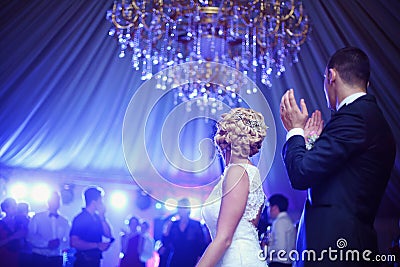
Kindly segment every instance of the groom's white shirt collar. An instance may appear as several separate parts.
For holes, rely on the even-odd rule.
[[[364,92],[358,92],[360,93],[355,93],[346,97],[346,98],[342,100],[340,104],[338,105],[336,109],[337,111],[342,107],[345,105],[349,105],[350,104],[360,97],[364,96],[365,95],[367,94]]]

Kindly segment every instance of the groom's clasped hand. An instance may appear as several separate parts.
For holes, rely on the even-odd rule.
[[[304,134],[305,138],[315,135],[319,136],[322,131],[324,123],[322,119],[321,112],[318,110],[314,111],[310,118],[309,115],[308,110],[304,99],[300,99],[300,108],[298,105],[295,98],[293,89],[290,89],[285,92],[281,99],[280,108],[280,115],[284,128],[289,131],[295,128],[299,128],[304,130]]]

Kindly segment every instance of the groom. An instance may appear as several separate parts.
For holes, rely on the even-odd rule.
[[[283,95],[281,102],[281,120],[287,131],[287,139],[282,152],[287,171],[292,187],[299,190],[308,190],[308,195],[300,222],[297,242],[298,260],[297,267],[324,266],[376,266],[375,255],[378,251],[376,233],[373,227],[374,220],[394,163],[396,148],[391,130],[373,96],[366,93],[370,74],[369,60],[366,54],[358,48],[349,47],[338,50],[329,60],[325,72],[324,88],[329,107],[336,112],[323,130],[320,111],[316,111],[309,120],[306,104],[302,98],[300,102],[301,110],[296,103],[292,88]],[[310,130],[315,130],[317,139],[306,147],[306,143]]]

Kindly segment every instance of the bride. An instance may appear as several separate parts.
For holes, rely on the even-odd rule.
[[[211,267],[215,266],[232,267],[263,267],[267,264],[258,258],[260,249],[256,227],[262,210],[265,198],[258,168],[251,163],[249,158],[259,151],[267,129],[262,114],[251,109],[241,108],[236,108],[222,115],[222,119],[217,124],[218,130],[214,138],[215,142],[224,158],[226,167],[220,181],[214,188],[206,202],[202,211],[204,219],[211,233],[213,239],[197,265],[197,267]]]

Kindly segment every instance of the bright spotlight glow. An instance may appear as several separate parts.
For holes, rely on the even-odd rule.
[[[26,199],[27,195],[27,188],[26,184],[22,183],[16,183],[18,184],[14,184],[11,188],[10,186],[10,193],[11,197],[17,200],[18,201]]]
[[[160,203],[156,203],[155,206],[156,209],[161,209],[162,208],[162,204]]]
[[[127,197],[125,193],[121,191],[115,191],[111,196],[111,202],[112,206],[118,209],[121,209],[125,207],[127,202]]]
[[[42,203],[47,201],[50,195],[50,189],[48,185],[44,184],[39,184],[37,185],[36,185],[32,188],[31,195],[32,200],[36,202],[42,202]]]
[[[171,211],[176,209],[178,203],[176,199],[175,199],[170,198],[166,200],[165,203],[165,207],[166,209]]]

